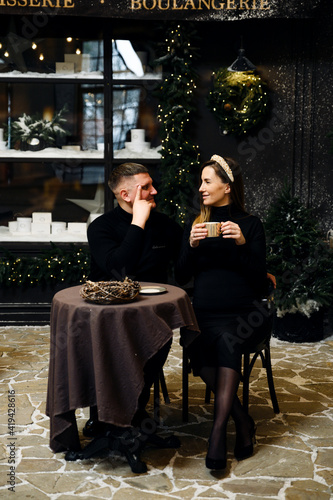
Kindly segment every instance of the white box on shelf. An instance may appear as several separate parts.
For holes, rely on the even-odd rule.
[[[136,142],[143,143],[145,142],[145,130],[143,129],[131,129],[131,140],[132,144],[133,142],[138,143]]]
[[[75,54],[66,54],[64,55],[64,59],[66,63],[73,63],[74,65],[74,72],[81,72],[82,64],[82,56],[83,55],[74,53]]]
[[[51,224],[52,220],[52,213],[50,212],[33,212],[32,215],[32,222],[35,223],[46,223]]]
[[[62,148],[62,150],[69,151],[73,151],[80,152],[81,150],[81,146],[79,145],[63,145]]]
[[[8,224],[9,231],[10,233],[14,233],[17,232],[18,228],[18,226],[17,221],[9,221]]]
[[[54,234],[58,234],[62,233],[66,231],[66,222],[58,221],[56,221],[51,223],[51,233]]]
[[[17,230],[18,232],[29,233],[31,232],[31,223],[32,219],[28,217],[17,217]]]
[[[87,228],[87,224],[85,223],[77,223],[69,222],[68,225],[68,231],[69,233],[82,234],[86,234]]]
[[[0,128],[0,150],[5,150],[6,148],[6,141],[4,141],[4,129],[2,128]]]
[[[50,224],[48,223],[32,222],[31,225],[31,233],[34,234],[50,234]]]
[[[73,74],[74,72],[74,63],[66,62],[56,62],[56,73],[67,74]]]
[[[84,72],[90,72],[90,54],[82,54],[82,64],[81,71]]]
[[[89,72],[90,70],[90,55],[88,54],[65,54],[64,57],[66,63],[73,63],[74,65],[74,71],[77,72]]]

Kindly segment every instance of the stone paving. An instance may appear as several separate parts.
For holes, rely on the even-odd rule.
[[[75,462],[65,462],[63,454],[54,454],[49,447],[49,421],[45,414],[45,405],[48,370],[49,327],[0,327],[0,363],[1,385],[0,426],[1,431],[0,498],[68,500],[77,499],[149,500],[154,499],[224,499],[247,500],[281,499],[294,500],[325,500],[333,497],[333,337],[314,344],[293,344],[272,339],[272,360],[274,377],[281,414],[273,414],[267,386],[265,373],[258,360],[251,377],[250,394],[250,412],[257,424],[257,440],[254,456],[242,462],[236,462],[232,453],[235,436],[232,421],[228,428],[228,467],[223,473],[211,472],[205,468],[204,460],[212,419],[212,404],[204,403],[204,385],[196,378],[190,377],[190,416],[188,424],[182,423],[181,406],[181,352],[176,331],[172,350],[165,368],[165,372],[171,403],[160,408],[163,420],[162,433],[170,430],[180,438],[182,445],[178,450],[145,449],[142,456],[148,467],[148,472],[141,475],[132,473],[125,459],[116,455]],[[77,410],[78,425],[81,430],[88,415],[88,409]]]

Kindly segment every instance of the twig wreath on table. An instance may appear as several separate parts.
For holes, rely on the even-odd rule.
[[[140,283],[136,281],[133,281],[127,277],[122,281],[104,281],[94,282],[87,280],[87,281],[80,290],[80,296],[89,302],[100,304],[115,304],[134,301],[140,291]]]
[[[214,74],[213,87],[207,99],[208,106],[215,116],[224,134],[233,134],[237,136],[241,136],[248,133],[262,123],[267,115],[269,98],[267,90],[267,84],[259,75],[254,72],[244,72],[240,71],[232,72],[227,69],[220,69]]]

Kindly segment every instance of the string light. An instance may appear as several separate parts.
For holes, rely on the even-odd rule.
[[[160,192],[162,204],[159,202],[160,209],[183,224],[186,214],[186,210],[193,196],[196,174],[193,169],[199,165],[199,159],[198,146],[191,143],[188,137],[191,110],[193,106],[193,92],[196,87],[192,73],[190,62],[190,42],[186,39],[191,35],[186,32],[186,26],[181,31],[179,26],[171,31],[166,41],[167,46],[165,50],[170,55],[166,63],[169,72],[160,88],[160,103],[158,107],[158,120],[162,123],[161,132],[162,157],[161,168],[162,175]],[[184,169],[184,164],[193,167]],[[162,59],[159,64],[165,64]]]
[[[29,285],[34,286],[47,285],[53,285],[57,283],[66,281],[69,284],[76,284],[84,282],[87,278],[89,267],[89,254],[88,250],[79,248],[73,250],[65,251],[55,248],[38,257],[31,257],[17,258],[10,253],[6,255],[6,259],[0,259],[0,284],[5,285],[9,283],[16,286]]]

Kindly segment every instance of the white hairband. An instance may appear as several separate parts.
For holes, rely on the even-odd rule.
[[[224,171],[232,183],[233,181],[234,183],[234,177],[232,172],[231,169],[227,163],[221,156],[215,154],[211,157],[210,161],[214,161],[218,163]]]

